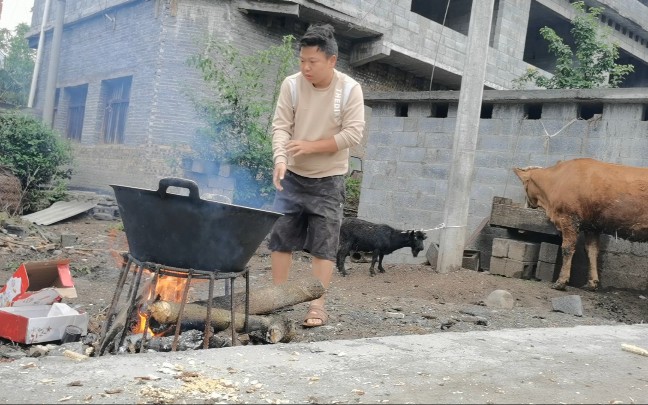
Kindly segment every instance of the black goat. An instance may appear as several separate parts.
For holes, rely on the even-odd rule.
[[[411,247],[413,256],[416,257],[420,251],[424,250],[423,240],[427,238],[426,234],[422,231],[418,230],[409,230],[403,231],[395,229],[385,224],[377,224],[356,218],[349,217],[344,219],[341,226],[339,246],[337,254],[337,267],[344,277],[348,274],[344,267],[344,262],[351,251],[362,252],[373,252],[370,270],[370,275],[375,276],[374,265],[378,260],[378,270],[384,273],[385,271],[382,265],[384,255],[389,254],[398,249],[406,247]]]

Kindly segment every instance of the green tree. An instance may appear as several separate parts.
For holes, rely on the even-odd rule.
[[[29,47],[27,39],[25,37],[30,27],[26,24],[20,24],[16,27],[14,35],[7,29],[0,29],[0,51],[4,56],[3,60],[0,64],[0,102],[10,104],[17,106],[26,106],[28,101],[29,94],[34,65],[34,51]]]
[[[548,48],[549,52],[557,57],[556,67],[552,77],[545,77],[536,69],[530,69],[519,78],[514,80],[515,88],[521,88],[526,82],[533,82],[539,87],[550,89],[563,89],[613,87],[618,87],[629,73],[634,71],[634,65],[620,65],[615,62],[619,57],[618,45],[609,42],[609,29],[600,26],[598,18],[604,8],[591,7],[587,9],[583,1],[577,1],[572,4],[576,12],[576,16],[572,22],[571,32],[575,46],[575,51],[560,38],[554,30],[546,26],[540,29],[540,34],[549,43]]]
[[[248,55],[243,55],[233,46],[210,39],[201,53],[190,58],[189,64],[199,69],[205,82],[217,96],[209,99],[194,99],[195,107],[208,126],[198,130],[198,138],[202,143],[193,149],[197,157],[231,165],[237,183],[234,195],[234,203],[250,206],[260,206],[271,200],[274,190],[272,183],[273,166],[271,140],[271,126],[274,108],[283,78],[296,69],[296,59],[293,35],[284,36],[282,44]]]
[[[33,211],[47,207],[53,202],[63,197],[67,188],[66,180],[70,178],[71,172],[72,153],[70,143],[64,140],[55,132],[46,126],[37,118],[16,112],[0,113],[0,165],[7,166],[20,180],[24,195],[23,202],[23,209],[27,211]]]

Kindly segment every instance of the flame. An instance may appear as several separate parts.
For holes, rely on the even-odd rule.
[[[150,302],[158,298],[163,301],[180,302],[188,279],[178,277],[161,275],[158,279],[155,291],[153,291],[151,282],[144,302]],[[136,325],[131,331],[136,334],[144,333],[147,319],[147,313],[140,307],[138,310],[138,321]],[[163,332],[155,334],[149,326],[147,333],[150,336],[159,336],[163,334]],[[151,274],[147,269],[146,273]]]

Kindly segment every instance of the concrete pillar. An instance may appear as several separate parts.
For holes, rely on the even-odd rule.
[[[445,206],[445,227],[441,232],[437,270],[443,274],[461,267],[465,242],[470,194],[474,165],[474,159],[479,127],[480,114],[487,60],[494,0],[481,0],[472,2],[467,49],[459,99],[457,122],[455,129],[453,152],[453,161],[449,175],[448,190]]]
[[[65,12],[66,0],[57,0],[57,10],[53,34],[46,85],[42,120],[47,126],[52,127],[53,121],[53,116],[59,63]]]
[[[524,55],[525,42],[531,4],[531,0],[499,0],[497,9],[493,17],[493,26],[491,34],[491,46],[496,49],[507,54],[516,59],[522,59]]]

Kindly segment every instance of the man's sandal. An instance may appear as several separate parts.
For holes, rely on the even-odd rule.
[[[326,324],[328,320],[328,314],[323,306],[315,305],[311,305],[305,317],[302,325],[305,327],[315,327],[322,326]],[[317,320],[321,321],[318,323],[312,323],[313,320],[317,321]]]

